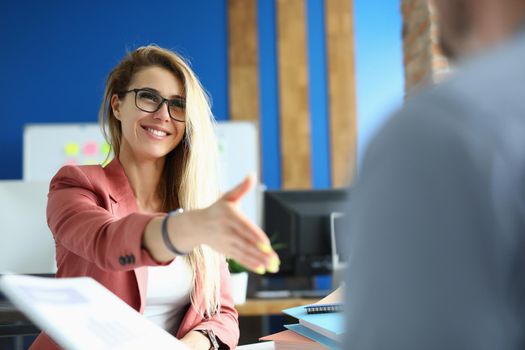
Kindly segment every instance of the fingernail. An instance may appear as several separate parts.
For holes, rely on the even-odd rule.
[[[265,270],[264,266],[260,266],[253,270],[253,271],[258,274],[261,275],[265,274],[266,270]]]
[[[270,253],[272,250],[271,246],[268,244],[263,243],[259,242],[257,242],[257,248],[261,251],[265,253]]]
[[[271,273],[275,273],[279,271],[280,262],[278,258],[276,257],[272,257],[267,267],[267,271]]]

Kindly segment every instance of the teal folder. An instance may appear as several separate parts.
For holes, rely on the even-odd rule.
[[[341,344],[335,341],[317,333],[310,329],[300,324],[292,324],[290,325],[284,325],[284,327],[297,333],[305,337],[315,341],[324,346],[332,350],[341,350]]]
[[[304,306],[295,307],[283,310],[283,312],[295,318],[297,318],[302,326],[308,328],[317,333],[335,341],[340,341],[345,329],[344,320],[344,313],[339,312],[312,314],[308,314]]]

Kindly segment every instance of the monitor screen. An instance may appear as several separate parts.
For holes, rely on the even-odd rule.
[[[331,237],[331,230],[335,230],[336,236],[340,236],[344,231],[341,227],[339,218],[340,214],[332,215],[336,213],[344,213],[348,205],[349,189],[329,189],[331,190],[265,191],[264,198],[263,227],[270,239],[281,259],[280,275],[293,276],[307,276],[331,273],[333,260],[332,251],[333,247]],[[341,241],[340,237],[336,237],[336,244]],[[336,217],[337,224],[333,224]]]

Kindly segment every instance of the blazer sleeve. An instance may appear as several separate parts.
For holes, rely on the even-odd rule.
[[[220,312],[208,319],[204,320],[195,327],[194,330],[207,329],[212,329],[221,344],[221,349],[225,347],[231,349],[235,349],[238,343],[240,334],[239,330],[238,313],[234,306],[231,290],[230,275],[226,261],[224,260],[221,264],[221,305]]]
[[[52,179],[48,196],[47,215],[47,221],[56,242],[71,252],[95,264],[101,269],[111,271],[122,270],[130,270],[140,266],[151,265],[162,265],[154,260],[151,256],[142,246],[142,238],[145,227],[149,221],[160,214],[140,213],[135,212],[120,218],[113,215],[109,209],[111,205],[105,177],[101,171],[98,177],[96,173],[88,175],[78,167],[70,166],[65,166]],[[128,263],[122,264],[122,257],[128,257]]]

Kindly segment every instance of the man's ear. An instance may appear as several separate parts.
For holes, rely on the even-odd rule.
[[[110,101],[112,111],[117,120],[120,120],[120,100],[117,94],[113,94]]]

